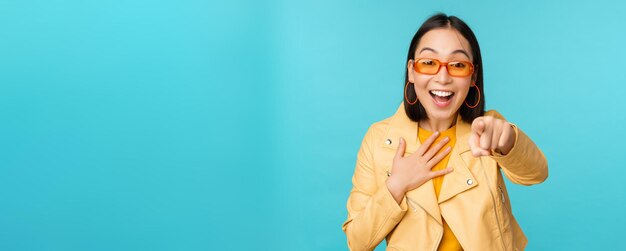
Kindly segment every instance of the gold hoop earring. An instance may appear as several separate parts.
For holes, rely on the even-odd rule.
[[[410,105],[415,105],[413,104],[417,103],[417,96],[415,100],[416,101],[411,102],[408,100],[407,93],[407,89],[410,82],[407,81],[405,85],[404,94],[406,102]]]
[[[478,99],[475,105],[471,106],[467,103],[467,99],[465,102],[465,105],[472,109],[478,106],[480,102],[481,96],[480,90],[476,84],[475,83],[471,83],[473,84],[472,87],[475,87],[477,91],[478,98],[476,99]]]

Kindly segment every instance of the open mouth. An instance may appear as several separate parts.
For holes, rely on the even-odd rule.
[[[450,104],[453,96],[454,96],[454,92],[449,91],[437,90],[433,90],[429,91],[429,93],[433,98],[434,104],[440,107],[444,107]]]

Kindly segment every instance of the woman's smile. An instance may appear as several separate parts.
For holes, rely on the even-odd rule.
[[[448,105],[452,103],[452,97],[454,96],[454,92],[445,90],[430,90],[429,93],[431,96],[434,103],[437,107],[444,108],[448,106]]]

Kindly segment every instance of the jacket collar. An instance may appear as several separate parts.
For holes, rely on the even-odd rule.
[[[472,157],[468,142],[471,131],[471,125],[463,121],[458,114],[456,121],[456,142],[450,154],[448,165],[453,167],[454,171],[444,176],[439,198],[436,197],[432,181],[431,179],[419,187],[406,193],[408,201],[422,208],[441,224],[441,213],[438,205],[465,191],[478,185],[478,182],[469,170],[468,163]],[[406,140],[406,147],[405,156],[413,153],[418,149],[421,144],[418,139],[418,123],[409,119],[405,112],[404,105],[401,103],[396,112],[390,119],[388,131],[382,144],[384,148],[388,148],[396,151],[401,136]]]

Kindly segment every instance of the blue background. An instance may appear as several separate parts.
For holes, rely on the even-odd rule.
[[[626,166],[623,100],[626,94],[624,67],[626,36],[624,29],[626,4],[606,1],[430,1],[369,1],[156,1],[0,0],[0,250],[347,250],[341,226],[347,215],[345,204],[349,193],[358,147],[369,125],[392,115],[401,101],[406,50],[416,29],[430,15],[440,11],[463,18],[476,32],[483,54],[487,108],[498,110],[533,138],[549,159],[550,176],[544,184],[528,187],[508,184],[515,215],[530,240],[528,250],[579,250],[626,249],[623,239]]]

